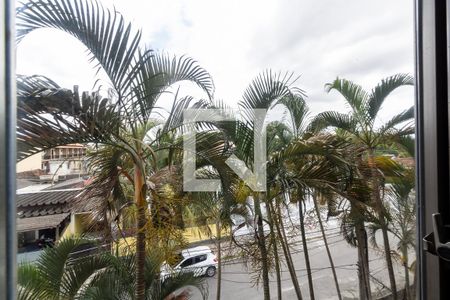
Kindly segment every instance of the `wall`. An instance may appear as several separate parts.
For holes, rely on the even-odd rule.
[[[189,227],[184,229],[183,235],[186,240],[187,244],[194,244],[205,241],[211,241],[210,237],[200,231],[198,227]],[[135,249],[135,239],[132,235],[131,237],[122,238],[118,239],[118,243],[114,247],[114,251],[117,251],[119,255],[123,255],[128,252],[125,250],[130,246],[133,253]],[[222,230],[221,234],[222,238],[230,236],[230,230]],[[211,231],[213,232],[213,236],[215,236],[216,228],[215,224],[209,225]]]
[[[16,173],[24,172],[39,169],[41,169],[42,155],[41,153],[37,153],[23,160],[16,164]]]
[[[50,161],[50,174],[65,175],[71,174],[70,173],[70,171],[68,167],[68,161],[59,160],[57,161]]]
[[[70,223],[60,235],[61,237],[60,239],[68,238],[68,237],[81,235],[82,234],[84,230],[83,221],[83,216],[86,214],[71,214],[70,221]]]

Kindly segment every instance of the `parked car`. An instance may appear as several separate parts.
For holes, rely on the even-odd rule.
[[[172,274],[175,274],[179,272],[193,272],[195,276],[205,276],[212,277],[215,275],[218,263],[217,258],[211,249],[207,246],[199,246],[197,247],[191,248],[183,250],[177,256],[175,260],[172,264],[164,263],[161,268],[161,278],[163,279],[168,277]]]

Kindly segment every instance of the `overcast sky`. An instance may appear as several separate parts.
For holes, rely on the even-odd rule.
[[[186,54],[194,58],[212,75],[216,88],[215,97],[234,106],[251,80],[265,69],[284,72],[289,71],[301,76],[295,85],[306,91],[309,105],[314,113],[329,110],[347,111],[343,99],[334,93],[324,93],[324,84],[333,80],[338,76],[355,81],[369,90],[384,77],[400,72],[413,74],[414,64],[413,0],[407,0],[344,0],[300,0],[296,1],[228,0],[217,1],[205,0],[164,1],[142,0],[104,0],[105,6],[112,5],[139,29],[143,30],[143,42],[153,48],[179,55]],[[52,30],[41,30],[30,35],[19,45],[17,53],[17,72],[21,74],[44,74],[69,89],[75,84],[80,85],[83,90],[90,90],[95,80],[93,66],[88,63],[85,50],[77,41],[63,33]],[[395,92],[385,103],[380,117],[385,120],[413,104],[413,87],[404,87]],[[182,93],[203,96],[192,86],[182,86]]]

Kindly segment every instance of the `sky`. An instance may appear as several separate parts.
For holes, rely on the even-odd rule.
[[[151,48],[173,54],[191,56],[211,74],[215,85],[215,98],[223,101],[231,106],[235,106],[251,80],[264,70],[270,69],[276,72],[293,72],[299,78],[294,85],[305,91],[313,115],[326,110],[348,111],[343,99],[336,92],[326,93],[323,86],[337,77],[349,79],[369,90],[383,78],[398,73],[414,73],[414,20],[413,1],[409,0],[344,0],[299,0],[295,1],[285,0],[270,1],[260,0],[229,0],[225,1],[203,0],[156,1],[152,0],[103,0],[104,6],[113,7],[123,14],[126,20],[131,21],[135,29],[142,29],[143,35],[142,42]],[[64,87],[70,88],[78,84],[82,90],[91,90],[97,77],[92,64],[88,63],[86,51],[80,43],[66,34],[53,30],[40,30],[28,35],[17,47],[17,73],[26,75],[39,74],[48,76]],[[380,123],[414,104],[414,87],[401,87],[386,100],[380,114]],[[200,98],[206,96],[193,85],[182,85],[180,92]]]

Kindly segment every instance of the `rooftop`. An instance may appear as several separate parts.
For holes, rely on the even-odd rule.
[[[28,193],[17,194],[17,208],[18,218],[25,218],[58,214],[69,213],[72,211],[72,205],[81,191],[80,187],[75,189],[56,190],[44,191],[40,191]]]

